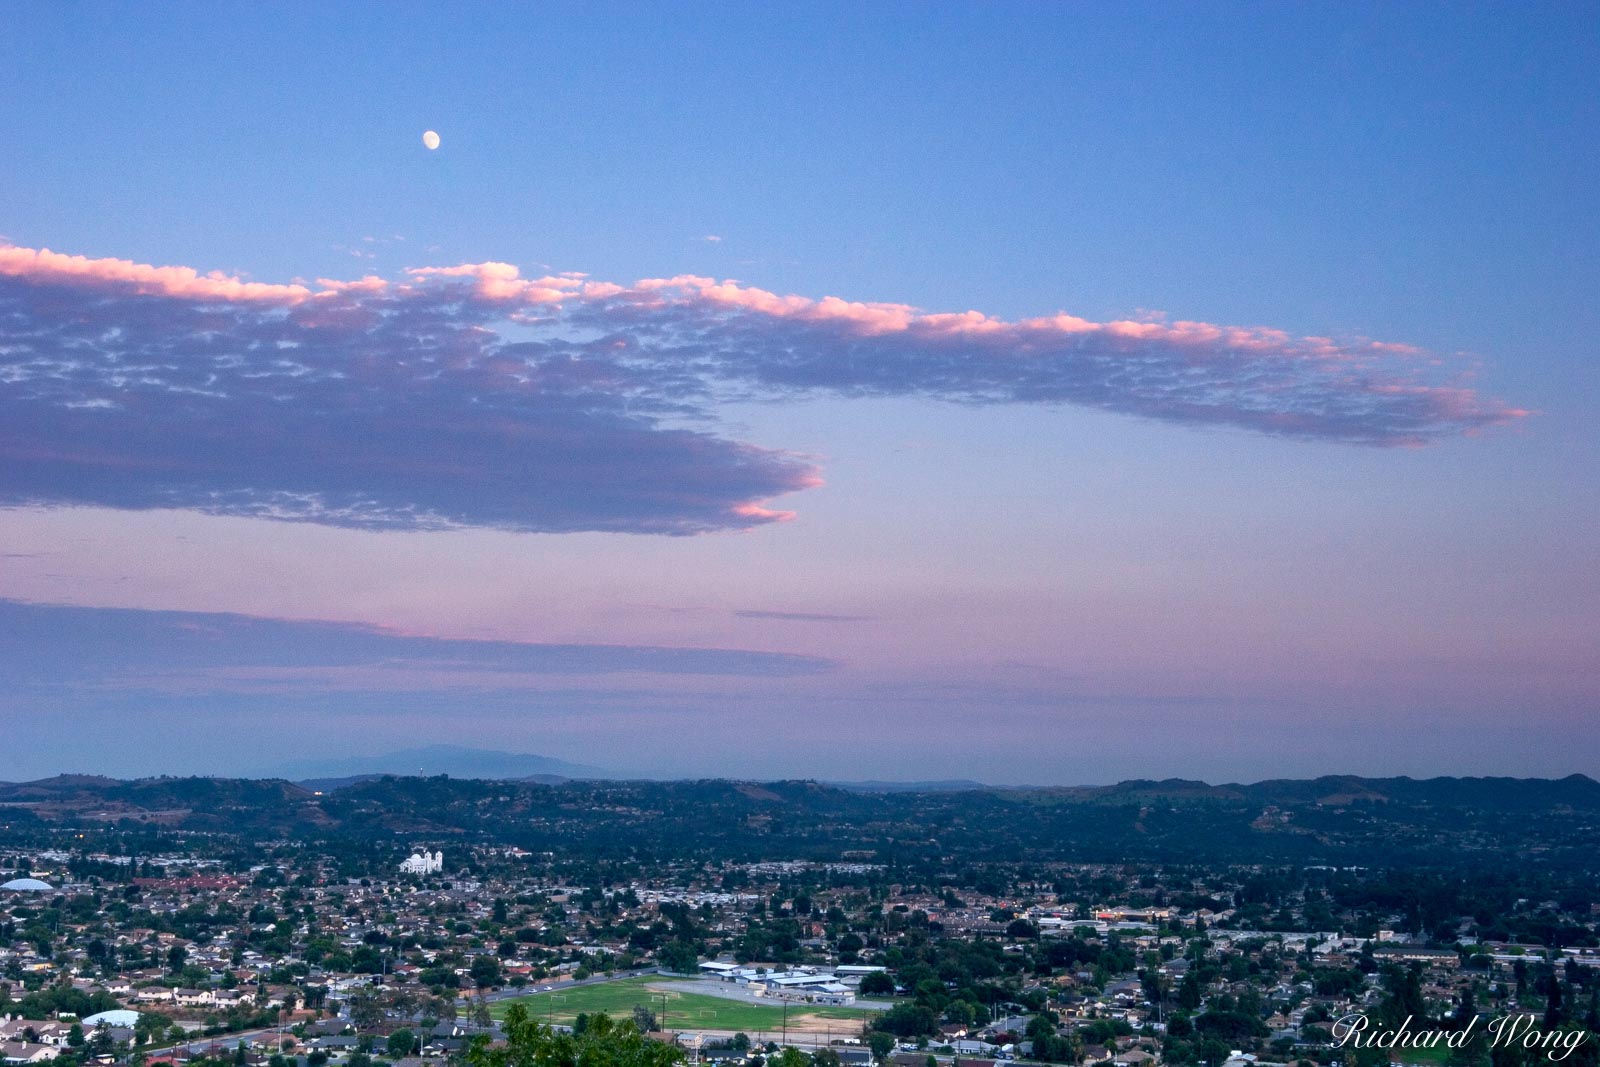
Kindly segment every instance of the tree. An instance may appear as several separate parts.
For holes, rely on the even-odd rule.
[[[868,1036],[868,1046],[875,1060],[880,1063],[884,1062],[893,1051],[896,1045],[893,1035],[879,1031],[873,1031]]]
[[[655,1013],[648,1006],[641,1004],[635,1004],[632,1010],[632,1014],[634,1025],[640,1032],[647,1033],[652,1032],[658,1029]]]
[[[879,1016],[873,1025],[875,1029],[890,1033],[900,1037],[910,1038],[935,1033],[938,1027],[938,1016],[930,1007],[917,1003],[901,1003]]]
[[[1549,987],[1547,1003],[1543,1018],[1544,1027],[1549,1030],[1560,1026],[1564,1018],[1562,984],[1553,973],[1549,980]]]
[[[1408,1019],[1413,1020],[1412,1026],[1426,1026],[1426,1006],[1421,992],[1420,965],[1414,965],[1407,969],[1391,968],[1384,971],[1383,980],[1389,994],[1380,1004],[1378,1013],[1381,1021],[1387,1028],[1397,1028]]]
[[[396,1059],[409,1055],[415,1050],[417,1039],[412,1030],[402,1028],[391,1033],[386,1042],[385,1048],[390,1057]]]
[[[1244,1012],[1211,1010],[1193,1020],[1198,1033],[1238,1044],[1242,1039],[1266,1036],[1267,1030],[1257,1017]]]
[[[475,984],[480,987],[492,987],[500,984],[502,980],[502,972],[499,960],[495,956],[481,955],[474,957],[469,973]]]
[[[895,984],[893,979],[886,971],[872,971],[863,976],[858,988],[860,993],[867,996],[882,995],[888,996],[894,994]]]
[[[1202,1000],[1202,993],[1199,978],[1192,967],[1185,975],[1179,987],[1178,998],[1179,1006],[1186,1011],[1192,1012],[1200,1007]]]
[[[524,1005],[514,1004],[504,1020],[506,1042],[492,1047],[484,1035],[476,1039],[465,1056],[468,1067],[669,1067],[683,1062],[684,1052],[675,1046],[647,1040],[630,1022],[615,1023],[605,1014],[589,1016],[583,1032],[559,1033],[533,1019]]]
[[[679,940],[675,940],[661,947],[657,955],[658,961],[662,967],[669,971],[684,974],[695,973],[698,967],[698,955],[693,944]]]
[[[361,992],[351,997],[349,1004],[349,1016],[353,1025],[359,1030],[372,1028],[381,1023],[384,1017],[383,1008],[375,995],[370,992]]]
[[[141,1013],[136,1020],[134,1028],[135,1036],[135,1043],[141,1045],[150,1043],[156,1039],[168,1024],[167,1020],[162,1016],[152,1013]]]
[[[1139,970],[1139,976],[1143,992],[1147,1001],[1153,1005],[1159,1007],[1166,997],[1168,990],[1165,982],[1161,976],[1158,968],[1153,966]]]
[[[493,1017],[486,997],[481,989],[473,994],[469,1016],[472,1022],[481,1028],[487,1028],[493,1025]]]
[[[1470,1034],[1465,1042],[1457,1046],[1450,1047],[1446,1060],[1447,1067],[1489,1067],[1490,1057],[1489,1042],[1482,1034]]]
[[[101,1026],[96,1028],[89,1040],[89,1047],[93,1054],[97,1056],[108,1055],[114,1051],[115,1042],[107,1027]]]

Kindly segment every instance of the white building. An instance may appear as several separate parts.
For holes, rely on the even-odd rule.
[[[431,854],[425,851],[413,854],[400,864],[401,873],[421,875],[442,872],[443,858],[442,851],[437,851]]]

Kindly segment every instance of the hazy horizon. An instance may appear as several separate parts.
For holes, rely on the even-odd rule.
[[[1103,788],[1131,781],[1197,781],[1209,786],[1248,785],[1271,780],[1311,780],[1327,777],[1435,779],[1439,778],[1511,777],[1554,781],[1574,776],[1594,777],[1585,771],[1521,775],[1469,774],[1446,770],[1383,773],[1331,768],[1315,774],[1201,778],[1180,774],[1144,774],[1097,780],[1024,781],[956,775],[908,774],[884,776],[840,777],[824,773],[764,774],[757,767],[748,773],[653,773],[578,765],[569,771],[537,770],[524,773],[474,773],[473,765],[497,765],[509,760],[536,760],[573,767],[570,762],[544,753],[512,752],[437,744],[424,750],[372,751],[315,759],[293,759],[281,764],[247,766],[233,773],[197,767],[180,770],[165,769],[120,774],[88,769],[61,770],[25,778],[0,778],[14,783],[77,775],[128,780],[165,777],[222,777],[256,780],[281,779],[291,781],[335,780],[380,775],[511,780],[545,774],[568,779],[670,781],[721,779],[749,781],[811,780],[846,785],[881,784],[947,785],[961,783],[1010,788]],[[401,757],[428,755],[415,766],[401,763]],[[359,764],[383,765],[394,769],[362,769]]]

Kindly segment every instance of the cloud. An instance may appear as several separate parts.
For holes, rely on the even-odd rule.
[[[516,688],[520,676],[586,676],[623,674],[791,677],[828,672],[834,662],[813,656],[734,649],[570,644],[455,639],[413,635],[355,623],[305,621],[234,614],[85,607],[0,599],[0,681],[10,686],[113,683],[116,689],[148,687],[185,689],[248,690],[265,686],[295,689],[425,689],[469,683],[489,688]]]
[[[871,617],[854,615],[745,609],[733,611],[734,616],[741,618],[786,621],[819,622],[848,622],[871,621]]]
[[[482,526],[534,531],[602,530],[680,534],[778,521],[787,513],[765,506],[772,497],[817,484],[816,471],[800,457],[731,440],[680,423],[703,420],[696,383],[681,375],[619,362],[608,342],[532,336],[506,314],[594,288],[567,277],[528,282],[495,265],[414,274],[399,285],[375,278],[268,287],[172,269],[0,248],[0,499],[13,504],[93,504],[121,508],[167,507],[375,528]]]
[[[1527,413],[1478,394],[1445,361],[1399,344],[1292,336],[1277,330],[1161,320],[1096,322],[1062,314],[1009,322],[978,313],[932,314],[904,305],[784,296],[736,283],[689,275],[620,285],[566,273],[525,279],[514,265],[495,262],[409,269],[403,277],[266,284],[221,274],[0,245],[0,503],[89,504],[126,508],[170,507],[368,528],[492,527],[523,531],[610,531],[681,534],[778,522],[791,514],[769,505],[776,497],[820,483],[805,457],[720,436],[713,425],[718,403],[730,397],[900,396],[969,404],[1078,405],[1190,425],[1232,427],[1308,441],[1417,446],[1513,421]]]
[[[214,271],[203,275],[192,268],[172,266],[157,267],[119,259],[85,257],[7,245],[0,247],[0,275],[43,283],[60,283],[92,290],[111,286],[126,293],[202,301],[289,303],[303,299],[311,293],[303,284],[279,285],[248,282]]]
[[[850,396],[909,396],[972,404],[1075,404],[1184,424],[1233,427],[1306,440],[1382,446],[1416,446],[1514,421],[1529,413],[1476,393],[1444,361],[1409,346],[1367,340],[1295,337],[1276,329],[1229,327],[1189,321],[1116,321],[1099,323],[1064,314],[1008,322],[975,312],[928,314],[906,305],[783,296],[755,288],[694,276],[639,282],[624,300],[581,306],[575,321],[609,326],[641,347],[674,351],[696,359],[703,375],[769,394],[825,392]]]

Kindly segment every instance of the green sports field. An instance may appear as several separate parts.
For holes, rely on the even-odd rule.
[[[644,1005],[656,1013],[658,1023],[672,1030],[710,1030],[743,1031],[749,1034],[776,1032],[783,1026],[784,1009],[706,995],[650,988],[681,980],[641,977],[527,995],[494,1003],[490,1008],[496,1018],[502,1018],[511,1005],[521,1003],[540,1021],[569,1022],[579,1013],[606,1013],[617,1019],[630,1019],[635,1005]],[[788,1010],[789,1030],[819,1030],[833,1020],[840,1033],[853,1032],[875,1011],[848,1007],[791,1004]]]

